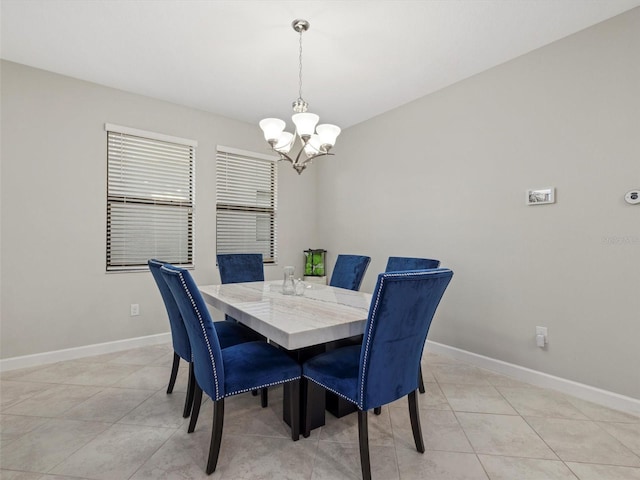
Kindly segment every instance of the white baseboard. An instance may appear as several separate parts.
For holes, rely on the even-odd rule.
[[[559,391],[587,401],[640,416],[640,400],[580,383],[527,368],[446,345],[427,340],[426,350],[438,354],[442,354],[482,368],[502,374],[530,384]]]
[[[0,359],[0,372],[36,366],[91,356],[127,350],[129,349],[171,342],[171,333],[159,334],[120,340],[109,342],[35,354],[8,358],[4,359]]]

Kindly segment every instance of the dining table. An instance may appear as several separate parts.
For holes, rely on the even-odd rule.
[[[291,356],[301,363],[315,355],[340,346],[346,342],[358,342],[362,335],[367,320],[372,294],[315,283],[306,283],[295,292],[300,294],[283,294],[283,280],[203,285],[198,287],[206,303],[265,337],[270,343],[288,351]],[[308,418],[311,430],[325,424],[325,408],[338,417],[355,410],[355,406],[325,391],[313,382],[309,382],[301,398],[301,431],[305,431],[303,427]],[[288,389],[284,387],[283,420],[290,425],[288,404],[291,400]],[[308,404],[311,411],[305,411]]]

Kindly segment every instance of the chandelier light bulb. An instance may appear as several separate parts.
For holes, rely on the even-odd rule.
[[[282,120],[275,118],[267,118],[260,121],[259,124],[260,127],[263,131],[265,139],[267,142],[273,145],[277,142],[285,127],[286,123]]]
[[[311,113],[297,113],[292,116],[292,120],[296,127],[296,131],[301,138],[305,136],[309,136],[314,134],[316,126],[319,120],[319,116],[315,114]]]
[[[328,145],[330,148],[334,146],[338,135],[341,133],[341,129],[335,125],[329,124],[321,124],[316,127],[317,134],[319,135],[322,146]]]
[[[312,134],[309,139],[304,146],[305,153],[308,158],[316,156],[322,152],[322,146],[320,136],[316,134]]]
[[[286,154],[290,151],[295,139],[293,134],[285,131],[286,132],[282,132],[277,142],[273,148],[278,152]]]

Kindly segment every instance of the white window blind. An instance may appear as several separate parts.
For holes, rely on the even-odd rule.
[[[147,259],[154,258],[185,267],[193,266],[194,171],[195,163],[195,148],[198,142],[112,125],[106,123],[108,150],[107,225],[107,248],[106,255],[107,271],[147,269]]]
[[[235,149],[228,147],[218,146],[216,160],[216,225],[217,253],[262,253],[264,263],[276,263],[277,259],[277,166],[276,162],[277,158]]]

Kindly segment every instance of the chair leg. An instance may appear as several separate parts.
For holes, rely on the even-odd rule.
[[[301,380],[296,380],[290,383],[290,409],[291,429],[292,441],[299,441],[300,431],[300,386]],[[267,389],[265,387],[263,391],[264,393]]]
[[[301,429],[302,434],[304,438],[308,438],[310,436],[311,426],[311,414],[309,394],[309,385],[311,381],[302,376],[301,383],[301,394],[302,398],[301,403],[302,407],[302,411],[300,416],[302,420]]]
[[[191,412],[194,400],[194,394],[196,382],[195,377],[194,371],[193,362],[189,362],[189,376],[187,390],[183,412],[183,418],[188,418]]]
[[[190,422],[188,428],[188,433],[192,433],[195,429],[197,422],[202,401],[202,390],[194,379],[193,409],[192,409]]]
[[[421,453],[425,453],[425,449],[422,435],[419,415],[418,402],[417,398],[416,391],[412,391],[408,396],[409,411],[413,435],[417,451]]]
[[[419,379],[418,377],[419,385],[419,392],[422,394],[426,393],[425,392],[425,388],[423,378],[421,365],[419,368]]]
[[[262,408],[266,408],[268,405],[268,389],[267,387],[260,389],[261,399],[261,404]]]
[[[368,434],[367,411],[358,410],[358,419],[359,441],[360,456],[362,475],[363,480],[371,480],[371,471],[369,449]]]
[[[167,389],[167,394],[171,394],[173,390],[176,380],[180,362],[180,357],[175,351],[174,353],[173,362],[170,377],[169,383]]]
[[[213,421],[212,434],[209,455],[206,469],[206,473],[210,474],[215,471],[220,450],[223,427],[224,413],[224,398],[217,401],[213,401]]]
[[[381,415],[381,407],[375,407],[374,410],[374,414],[377,415]]]

